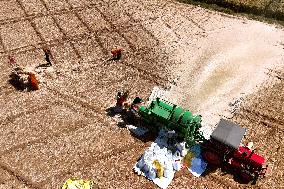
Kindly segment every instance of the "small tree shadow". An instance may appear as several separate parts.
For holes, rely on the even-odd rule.
[[[122,58],[111,57],[113,58],[111,58],[106,61],[118,61]]]

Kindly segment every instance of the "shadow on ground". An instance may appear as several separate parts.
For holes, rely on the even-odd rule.
[[[248,184],[255,185],[257,181],[257,179],[251,182],[247,181],[247,182],[242,179],[241,179],[240,175],[237,174],[238,171],[234,170],[235,169],[230,168],[224,163],[223,162],[220,166],[212,165],[208,164],[205,172],[202,173],[202,176],[205,177],[208,175],[209,176],[217,171],[221,173],[218,174],[222,177],[227,178],[226,175],[233,178],[234,181],[240,184]]]
[[[154,142],[158,135],[157,129],[156,131],[153,127],[152,127],[148,125],[145,125],[142,119],[136,114],[130,111],[125,109],[121,109],[120,107],[114,106],[116,107],[111,107],[106,109],[107,116],[112,117],[119,115],[119,117],[123,120],[117,123],[117,125],[118,127],[123,128],[127,128],[127,125],[132,125],[138,128],[141,128],[149,130],[145,134],[140,136],[135,134],[132,132],[130,132],[131,135],[136,138],[145,143],[150,141]]]

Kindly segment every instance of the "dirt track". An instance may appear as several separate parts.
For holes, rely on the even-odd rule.
[[[68,177],[93,178],[101,188],[157,188],[149,181],[132,173],[132,166],[149,145],[131,136],[126,129],[118,127],[116,119],[107,115],[106,110],[113,105],[116,92],[122,89],[131,89],[132,98],[137,94],[146,99],[154,85],[166,87],[175,81],[177,86],[171,86],[172,94],[179,95],[178,102],[196,112],[205,113],[210,110],[204,122],[209,124],[209,118],[217,119],[215,115],[224,113],[230,100],[237,98],[244,92],[251,93],[241,110],[233,119],[248,129],[248,140],[253,140],[263,155],[267,157],[274,172],[256,186],[269,189],[271,185],[277,188],[282,187],[283,180],[281,158],[283,154],[282,130],[283,124],[283,72],[281,67],[283,59],[283,30],[257,22],[247,20],[243,18],[236,18],[200,8],[167,1],[149,0],[141,2],[137,0],[121,0],[117,1],[97,0],[84,0],[78,2],[74,0],[13,0],[0,2],[0,32],[1,36],[0,53],[0,68],[1,72],[0,83],[0,121],[0,188],[37,188],[48,189],[59,188]],[[20,65],[36,65],[45,63],[43,51],[39,49],[44,46],[49,46],[55,58],[53,69],[44,76],[45,82],[39,91],[26,93],[16,90],[7,82],[10,70],[7,60],[9,54],[13,54]],[[233,188],[244,187],[235,182],[230,175],[223,175],[218,171],[197,179],[187,173],[179,173],[169,188]],[[117,46],[124,48],[123,59],[117,62],[108,62],[110,49]],[[276,83],[273,87],[256,92],[253,87],[268,79],[272,83]],[[227,67],[226,62],[238,62],[242,57],[246,59],[237,67]],[[216,97],[215,105],[222,101],[222,105],[208,108],[211,97]],[[235,79],[240,79],[235,88],[223,88]],[[213,67],[214,73],[205,71],[216,61],[220,67]],[[194,95],[196,90],[207,96],[206,100]],[[271,66],[274,70],[277,64],[280,73],[267,71]],[[243,52],[232,57],[236,49]],[[225,53],[226,59],[221,61],[220,56]],[[209,82],[214,78],[218,85]],[[226,70],[218,76],[218,70]],[[221,79],[227,77],[226,83]],[[225,93],[219,93],[222,88]],[[242,43],[243,39],[249,43]]]

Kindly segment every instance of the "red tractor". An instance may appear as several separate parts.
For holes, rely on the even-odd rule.
[[[210,140],[208,140],[202,144],[203,150],[202,154],[204,159],[211,165],[219,167],[220,166],[236,174],[243,183],[255,182],[260,176],[263,177],[266,172],[268,166],[264,167],[265,158],[257,154],[252,150],[248,147],[244,146],[240,146],[241,141],[246,131],[245,129],[234,123],[227,120],[221,119],[218,125],[211,135]]]

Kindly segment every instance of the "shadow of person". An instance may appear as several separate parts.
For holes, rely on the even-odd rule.
[[[24,91],[25,87],[22,85],[20,81],[14,78],[11,78],[12,77],[11,75],[9,80],[8,79],[9,84],[11,84],[15,89],[20,91]]]
[[[44,63],[46,64],[41,64],[35,67],[38,68],[43,68],[50,67],[52,65],[49,63]]]
[[[115,107],[110,107],[106,109],[107,115],[108,116],[113,117],[117,115],[121,115],[122,111],[123,111],[122,108],[121,108],[117,106],[113,106]]]

